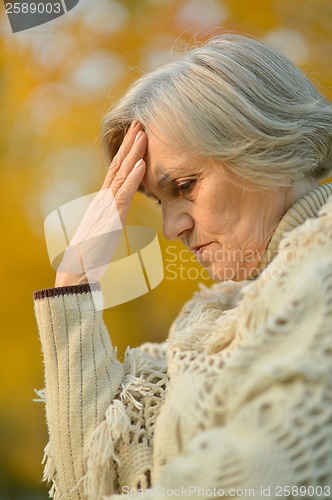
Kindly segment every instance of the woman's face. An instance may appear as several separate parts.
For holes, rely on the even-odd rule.
[[[287,209],[286,189],[281,189],[253,191],[248,189],[248,183],[234,183],[229,175],[221,165],[178,151],[175,146],[154,127],[148,127],[146,131],[148,138],[148,146],[145,158],[147,166],[147,170],[142,182],[142,188],[147,195],[156,198],[160,203],[162,210],[164,235],[170,239],[180,239],[195,254],[198,261],[207,268],[211,277],[217,281],[247,279],[259,263],[276,226]]]

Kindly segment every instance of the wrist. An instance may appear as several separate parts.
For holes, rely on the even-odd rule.
[[[63,273],[59,272],[56,274],[55,287],[61,287],[68,286],[81,285],[88,284],[89,282],[86,275],[84,274],[77,274]]]

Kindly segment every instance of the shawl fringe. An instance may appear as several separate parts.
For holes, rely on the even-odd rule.
[[[42,461],[42,465],[44,465],[43,480],[49,483],[53,483],[49,492],[49,497],[55,500],[64,500],[64,496],[58,488],[57,473],[53,457],[51,444],[49,441],[44,450],[44,456]]]
[[[115,492],[116,486],[116,479],[115,464],[121,463],[116,452],[116,448],[120,438],[128,433],[130,426],[130,421],[125,408],[122,402],[118,400],[114,400],[106,411],[105,418],[92,434],[88,448],[87,467],[87,472],[84,479],[84,486],[87,497],[97,500],[101,499],[103,496],[111,495]]]

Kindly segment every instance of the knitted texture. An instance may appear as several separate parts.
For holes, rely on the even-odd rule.
[[[168,342],[163,344],[145,344],[139,348],[127,350],[123,366],[119,363],[100,314],[94,310],[93,294],[101,294],[97,291],[40,298],[35,303],[45,362],[46,408],[50,439],[46,452],[45,478],[53,483],[50,494],[56,499],[116,499],[120,493],[137,492],[140,498],[167,498],[178,492],[196,499],[221,496],[262,498],[262,488],[269,491],[269,498],[287,497],[282,487],[304,487],[302,498],[332,498],[332,491],[317,489],[332,487],[332,201],[323,207],[319,218],[308,220],[284,236],[276,256],[255,281],[238,283],[230,282],[215,284],[209,289],[202,287],[184,307],[171,328]]]

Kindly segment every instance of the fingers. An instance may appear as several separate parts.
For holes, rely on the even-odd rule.
[[[139,134],[144,133],[142,124],[136,120],[131,124],[117,153],[113,159],[110,166],[103,184],[102,188],[109,188],[121,168],[124,161],[129,155],[129,160],[133,161],[132,168],[138,160],[144,156],[145,152],[143,143],[142,142],[138,148],[136,142],[139,138]],[[147,145],[145,144],[145,150]],[[134,144],[136,146],[133,148]]]
[[[114,197],[119,216],[122,223],[124,226],[129,209],[130,205],[135,194],[139,186],[142,181],[146,171],[146,165],[144,160],[140,159],[131,170],[124,181],[121,186],[116,193]]]
[[[134,121],[128,130],[122,144],[112,162],[106,177],[102,188],[110,193],[114,197],[117,213],[120,218],[121,223],[124,225],[133,197],[143,179],[146,169],[146,165],[143,159],[147,149],[148,138],[141,123]]]
[[[86,280],[87,271],[89,282],[92,275],[98,281],[103,274],[113,255],[120,234],[125,223],[131,202],[145,174],[146,165],[143,159],[147,148],[147,136],[141,123],[134,121],[128,130],[117,154],[111,164],[102,187],[90,204],[67,249],[59,270],[57,283],[72,283],[76,280]]]
[[[126,180],[129,174],[133,169],[139,160],[143,159],[146,151],[147,145],[147,135],[143,130],[139,131],[129,152],[122,162],[120,167],[115,174],[111,184],[111,188],[114,196]]]

